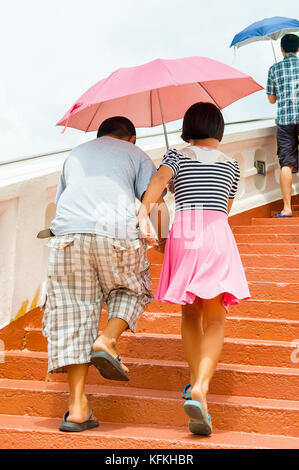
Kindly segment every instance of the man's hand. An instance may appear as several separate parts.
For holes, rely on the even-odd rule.
[[[168,238],[164,238],[164,239],[159,240],[155,246],[154,245],[155,250],[159,252],[164,254],[165,250],[165,247],[167,239]]]

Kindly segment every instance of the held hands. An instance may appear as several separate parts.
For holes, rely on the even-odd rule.
[[[143,238],[149,246],[154,248],[155,250],[159,252],[164,253],[165,245],[167,238],[163,238],[157,239],[151,229],[147,215],[146,211],[141,205],[141,207],[138,214],[138,219],[140,234],[140,238]]]

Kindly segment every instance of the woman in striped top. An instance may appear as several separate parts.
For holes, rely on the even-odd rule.
[[[168,150],[157,173],[153,178],[143,198],[139,216],[140,227],[144,226],[145,220],[154,203],[158,200],[169,181],[173,181],[175,196],[175,218],[166,242],[160,237],[159,246],[161,251],[165,251],[164,261],[156,297],[159,301],[182,305],[182,337],[186,357],[190,367],[190,385],[186,386],[183,395],[185,399],[184,409],[190,418],[189,428],[192,433],[207,435],[212,432],[211,418],[208,413],[207,398],[208,389],[219,359],[223,347],[225,315],[228,311],[228,307],[250,297],[247,283],[240,257],[227,217],[237,191],[240,172],[237,161],[219,151],[218,146],[223,137],[224,123],[222,115],[218,108],[210,103],[196,103],[189,108],[184,117],[182,138],[190,145],[179,151],[172,149]]]

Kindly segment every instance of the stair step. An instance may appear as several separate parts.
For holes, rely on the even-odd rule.
[[[273,256],[273,262],[272,267],[245,267],[245,272],[247,280],[250,281],[272,282],[281,283],[287,282],[288,283],[299,283],[299,268],[278,268],[275,264],[275,259]]]
[[[281,300],[288,301],[295,301],[299,299],[299,283],[275,282],[248,282],[250,293],[252,298],[257,299]]]
[[[281,224],[282,225],[299,225],[299,212],[295,211],[292,218],[282,218],[284,219],[278,218],[252,218],[251,221],[252,225],[274,225],[276,226]],[[277,215],[277,211],[272,211],[271,213],[271,217],[273,217],[276,213]]]
[[[265,254],[272,255],[276,254],[287,255],[299,255],[299,244],[279,243],[273,244],[275,243],[238,243],[238,249],[240,254]],[[250,241],[254,242],[254,237],[252,236]],[[265,236],[265,240],[269,239]]]
[[[299,368],[299,364],[292,360],[296,346],[294,343],[286,341],[277,341],[229,338],[225,338],[224,345],[221,356],[220,361],[227,364],[236,364],[255,365],[276,367]],[[120,339],[118,349],[123,358],[139,358],[147,360],[185,361],[181,338],[179,335],[168,335],[140,333],[133,335],[129,333],[124,333]],[[10,358],[14,356],[14,351],[7,351],[5,354],[5,361],[0,368],[0,377],[13,378],[14,371],[14,367]],[[31,372],[31,366],[25,363],[22,377],[22,366],[18,378],[30,378],[27,371]],[[40,353],[36,351],[32,352],[33,357]],[[44,372],[36,370],[37,375]],[[27,356],[27,362],[30,362],[30,356]],[[45,354],[46,346],[41,352]]]
[[[293,301],[294,302],[279,300],[275,301],[262,299],[250,299],[247,301],[241,302],[237,305],[233,306],[230,310],[234,316],[257,317],[261,318],[282,319],[282,318],[296,321],[299,317],[299,302]]]
[[[299,321],[267,319],[263,318],[252,318],[233,316],[229,315],[226,320],[225,331],[225,337],[287,341],[291,341],[295,338],[299,338]],[[163,313],[145,312],[140,318],[138,324],[138,333],[167,334],[174,334],[179,335],[181,331],[181,313]],[[16,347],[27,349],[33,351],[37,351],[46,350],[46,339],[42,335],[41,328],[27,328],[25,337],[22,345],[11,344],[9,348],[7,344],[5,349],[16,349]],[[102,315],[100,323],[101,332],[107,324],[107,316],[105,312]]]
[[[101,422],[99,427],[82,433],[63,433],[58,430],[60,419],[54,418],[8,415],[0,415],[0,437],[2,449],[109,449],[231,449],[299,449],[299,438],[267,434],[244,433],[214,430],[212,435],[208,437],[194,436],[185,428],[176,428],[135,425],[116,423]]]
[[[89,398],[90,406],[99,421],[129,424],[137,424],[179,427],[185,427],[189,421],[183,409],[183,401],[177,392],[123,387],[86,385],[86,392]],[[214,395],[208,395],[209,408],[215,428],[233,431],[266,434],[281,434],[287,436],[299,437],[299,401],[270,399],[249,397]],[[61,417],[67,408],[68,404],[68,385],[64,383],[50,383],[44,392],[44,383],[35,381],[0,380],[0,413],[24,415],[55,417]]]
[[[299,383],[299,369],[282,367],[261,367],[257,365],[227,364],[219,363],[211,384],[210,393],[215,394],[249,396],[291,400],[298,395]],[[178,361],[171,361],[152,359],[126,358],[125,362],[130,371],[130,381],[124,385],[123,382],[115,382],[116,385],[139,388],[176,391],[182,393],[183,388],[189,381],[189,370],[186,362]],[[21,380],[31,380],[44,381],[47,370],[47,353],[35,353],[24,351],[17,351],[8,355],[6,371],[2,371],[1,375],[2,379]],[[90,366],[87,379],[88,384],[107,385],[107,381],[99,373],[96,368]],[[61,374],[51,374],[50,380],[56,382],[66,382],[68,376]]]
[[[299,299],[299,283],[295,281],[296,282],[268,282],[254,281],[256,282],[249,281],[248,283],[251,297],[255,299],[274,300],[295,301]],[[154,293],[158,286],[158,279],[152,279],[152,287]]]
[[[299,302],[293,302],[261,300],[253,300],[251,299],[230,308],[230,313],[227,317],[225,335],[234,339],[238,337],[252,339],[280,340],[287,341],[293,338],[298,338],[298,332]],[[180,334],[180,327],[181,317],[180,306],[172,304],[165,304],[155,301],[140,318],[138,326],[138,332],[176,334]],[[32,326],[15,329],[13,335],[5,331],[6,329],[0,331],[0,338],[4,342],[6,350],[18,349],[41,350],[46,350],[46,340],[41,333],[42,312],[38,311],[30,323]],[[101,324],[101,329],[106,324],[107,318],[105,310],[102,315]]]
[[[299,255],[282,255],[274,254],[270,255],[266,254],[260,254],[256,255],[252,254],[244,254],[240,257],[245,268],[253,267],[251,268],[270,268],[274,267],[277,268],[298,269],[299,265]]]
[[[249,281],[274,282],[289,282],[294,283],[299,282],[299,256],[294,258],[294,265],[297,261],[297,267],[291,268],[290,266],[282,268],[280,268],[276,265],[276,261],[273,255],[270,265],[270,259],[269,262],[270,266],[266,267],[262,266],[258,267],[256,265],[249,267],[245,265],[244,268],[247,280]],[[159,279],[160,275],[160,270],[157,265],[153,265],[150,270],[152,280]],[[261,259],[261,264],[263,261]]]
[[[291,224],[285,223],[281,219],[279,224],[257,225],[248,225],[232,226],[232,230],[234,234],[238,234],[243,233],[248,234],[252,234],[252,235],[260,233],[268,234],[272,233],[279,234],[298,234],[299,229],[298,224]],[[273,219],[268,219],[271,220]]]
[[[237,305],[230,307],[231,315],[238,316],[266,318],[281,319],[298,320],[299,316],[299,302],[274,301],[267,299],[251,299],[241,302]],[[168,312],[173,313],[181,313],[181,306],[176,304],[171,304],[154,301],[147,307],[146,312],[152,312],[164,314]]]
[[[274,278],[269,278],[274,281],[279,282],[285,282],[286,277],[290,283],[296,276],[299,280],[299,255],[295,256],[281,255],[241,255],[242,262],[247,274],[247,279],[252,280],[248,278],[248,273],[252,273],[254,269],[258,269],[258,273],[265,276],[264,280],[268,282],[267,275],[270,274],[275,274]],[[162,268],[161,265],[151,265],[150,272],[152,279],[159,279]],[[261,270],[265,267],[264,271]]]
[[[264,233],[247,234],[247,233],[238,234],[240,233],[233,233],[237,244],[242,243],[266,243],[270,244],[274,243],[279,244],[299,244],[299,234],[284,234],[268,233],[266,237]]]
[[[234,234],[240,254],[269,254],[299,255],[299,234],[278,235],[274,234],[268,234],[266,235],[262,233],[258,234],[240,234],[236,233]],[[163,258],[161,254],[151,249],[147,253],[147,257],[152,264],[159,265],[163,264]]]

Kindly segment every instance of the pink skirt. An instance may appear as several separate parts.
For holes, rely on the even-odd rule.
[[[222,293],[224,294],[222,303],[227,312],[230,305],[238,304],[240,300],[250,299],[249,289],[237,246],[229,224],[227,215],[223,212],[212,210],[184,210],[176,213],[174,221],[166,243],[164,259],[159,283],[155,299],[164,303],[186,304],[192,304],[196,298],[211,299]]]

